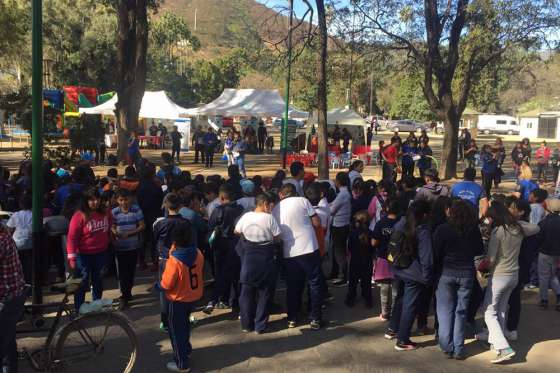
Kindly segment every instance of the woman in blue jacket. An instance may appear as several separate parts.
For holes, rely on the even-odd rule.
[[[390,321],[390,325],[385,334],[385,338],[391,340],[397,338],[395,349],[399,351],[415,350],[418,346],[410,340],[410,334],[417,312],[420,298],[427,285],[431,282],[433,261],[431,231],[426,223],[430,210],[430,205],[428,201],[420,200],[412,203],[409,208],[406,217],[402,219],[395,226],[395,231],[401,231],[405,235],[401,247],[412,247],[417,254],[411,265],[406,268],[394,268],[394,274],[399,283],[399,290],[395,305]]]

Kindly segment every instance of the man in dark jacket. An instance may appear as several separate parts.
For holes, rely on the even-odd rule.
[[[151,164],[144,167],[140,170],[141,179],[137,191],[137,198],[139,206],[143,213],[146,226],[144,234],[144,239],[145,247],[139,251],[139,263],[143,268],[145,265],[145,252],[147,248],[151,256],[154,273],[157,269],[158,256],[155,247],[155,242],[153,232],[153,225],[156,220],[161,214],[161,208],[163,200],[163,193],[161,188],[155,179],[155,167]]]
[[[261,155],[264,151],[265,141],[268,136],[267,130],[265,126],[263,121],[260,121],[259,124],[257,132],[258,144],[258,150]]]
[[[240,259],[235,250],[239,238],[234,232],[235,226],[238,220],[244,211],[243,207],[237,204],[233,198],[233,192],[227,184],[220,187],[219,196],[221,205],[215,208],[209,219],[210,242],[214,255],[215,277],[215,284],[214,293],[210,301],[203,311],[209,315],[215,308],[223,309],[231,307],[234,312],[238,307],[240,267],[241,266]]]
[[[550,286],[556,294],[556,310],[560,312],[560,282],[557,275],[558,267],[560,260],[560,246],[558,243],[558,232],[560,232],[560,200],[554,198],[546,200],[546,204],[549,214],[539,223],[540,231],[538,238],[539,253],[538,260],[539,289],[540,297],[540,304],[541,308],[548,308],[548,290]]]

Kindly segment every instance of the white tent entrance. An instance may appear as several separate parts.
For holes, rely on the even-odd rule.
[[[354,141],[357,140],[359,133],[363,131],[364,141],[364,145],[367,140],[367,124],[366,120],[353,110],[348,108],[337,108],[327,112],[327,126],[329,130],[332,130],[336,124],[341,128],[347,128],[352,134]],[[318,115],[315,111],[309,121],[310,124],[317,125],[318,121]]]
[[[216,116],[220,115],[225,117],[238,116],[273,117],[284,117],[286,103],[277,90],[241,89],[233,89],[229,88],[224,90],[218,98],[207,104],[195,108],[187,109],[185,114],[189,116]],[[288,116],[292,119],[307,119],[309,113],[290,108]]]
[[[139,114],[139,118],[162,119],[175,120],[180,118],[187,110],[173,102],[164,91],[146,91],[143,97]],[[116,93],[110,100],[100,105],[89,108],[80,108],[79,111],[82,114],[115,115],[116,104],[118,101],[118,97]]]

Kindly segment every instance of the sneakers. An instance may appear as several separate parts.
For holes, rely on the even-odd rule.
[[[418,348],[417,344],[411,341],[405,342],[398,341],[395,345],[395,350],[400,351],[408,351],[415,350]]]
[[[191,368],[186,368],[182,369],[178,368],[177,364],[173,361],[172,361],[166,364],[167,371],[175,372],[186,373],[191,372]]]
[[[384,335],[384,338],[390,340],[392,340],[396,338],[397,337],[397,333],[390,329],[387,329]]]
[[[517,330],[511,331],[507,331],[506,329],[505,334],[504,332],[506,338],[511,341],[517,341],[518,337],[518,333]]]
[[[292,320],[289,320],[288,323],[288,328],[293,329],[291,328],[296,328],[297,324],[296,321]]]
[[[312,330],[319,330],[321,327],[321,321],[319,320],[313,320],[310,322],[310,326]]]
[[[389,317],[388,315],[380,314],[379,319],[384,322],[389,321]]]
[[[207,306],[206,305],[202,311],[202,312],[208,315],[209,315],[213,312],[214,308],[214,305],[211,301]]]
[[[548,301],[544,300],[541,300],[539,306],[542,310],[544,310],[548,309]]]
[[[495,364],[503,362],[510,360],[514,357],[516,353],[515,352],[512,348],[508,348],[500,350],[499,349],[496,359],[491,360],[491,363]]]
[[[342,279],[338,279],[332,282],[332,284],[333,286],[337,287],[341,287],[346,285],[346,280]]]
[[[165,323],[161,322],[160,323],[159,328],[161,332],[166,333],[168,333],[168,327],[163,324]]]
[[[221,301],[219,302],[215,305],[216,310],[217,309],[226,309],[230,308],[229,305]]]
[[[488,330],[484,329],[479,333],[476,334],[475,337],[476,340],[481,341],[487,342],[489,337],[489,335]]]
[[[533,284],[529,284],[525,286],[525,289],[529,290],[534,289],[535,289],[539,286],[537,286]]]

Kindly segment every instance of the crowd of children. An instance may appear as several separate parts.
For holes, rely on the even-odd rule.
[[[388,322],[385,337],[394,341],[399,352],[418,348],[410,338],[416,318],[419,334],[433,333],[427,326],[427,315],[433,302],[435,314],[435,333],[446,358],[465,359],[464,341],[467,329],[475,331],[474,318],[479,307],[484,313],[485,328],[478,328],[477,338],[491,344],[496,352],[495,364],[512,358],[515,354],[508,341],[517,340],[521,289],[527,284],[539,285],[540,305],[543,309],[549,306],[548,289],[552,288],[557,297],[556,310],[560,311],[559,252],[557,233],[560,228],[560,201],[539,188],[509,196],[493,195],[475,182],[476,169],[467,167],[464,180],[451,188],[439,182],[437,171],[429,167],[422,169],[422,179],[415,179],[409,167],[400,180],[395,182],[397,163],[394,147],[400,146],[400,139],[393,139],[391,145],[383,150],[384,178],[378,182],[362,179],[363,162],[355,161],[348,172],[339,172],[333,180],[315,180],[298,161],[290,164],[290,177],[280,170],[274,178],[246,177],[238,162],[229,166],[227,180],[218,175],[194,175],[175,166],[172,154],[163,153],[161,168],[141,158],[120,177],[116,169],[109,169],[106,177],[96,178],[88,164],[78,164],[71,172],[61,173],[49,167],[45,170],[46,214],[66,216],[69,222],[66,251],[69,272],[83,279],[81,289],[75,296],[75,306],[78,311],[91,287],[93,300],[102,298],[105,269],[115,260],[120,292],[119,308],[124,311],[134,299],[133,289],[137,264],[144,268],[149,255],[153,272],[158,272],[156,288],[160,290],[161,329],[169,332],[175,359],[166,366],[171,371],[188,372],[191,354],[189,317],[203,297],[209,302],[202,309],[208,315],[216,309],[230,309],[239,315],[243,332],[266,333],[278,281],[286,282],[287,327],[292,328],[301,323],[303,293],[307,288],[309,305],[308,322],[313,331],[323,326],[322,310],[333,300],[330,288],[348,286],[344,304],[353,308],[358,302],[358,288],[368,310],[379,304],[379,319]],[[30,271],[29,253],[31,236],[30,165],[25,164],[14,178],[3,168],[0,201],[4,210],[16,211],[8,221],[25,273]],[[428,138],[406,140],[408,156],[427,147]],[[204,295],[204,265],[210,266],[214,281],[210,295]],[[378,301],[372,297],[372,283],[380,288]]]

